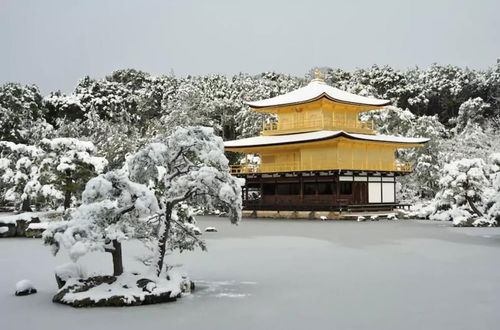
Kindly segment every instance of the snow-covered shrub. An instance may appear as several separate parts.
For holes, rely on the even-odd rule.
[[[27,211],[31,211],[31,201],[35,201],[40,185],[38,181],[39,163],[44,154],[43,150],[37,147],[23,144],[17,144],[6,141],[0,141],[0,202],[3,200],[13,203],[16,210]]]
[[[491,109],[490,104],[484,102],[481,96],[473,99],[472,98],[461,104],[459,109],[458,116],[451,121],[457,124],[454,129],[455,132],[460,132],[465,129],[469,125],[475,124],[480,126],[484,125],[487,116],[486,115]]]
[[[485,217],[487,222],[492,225],[500,226],[500,153],[496,153],[491,155],[490,159],[492,163],[490,176],[491,180],[491,191],[489,195],[490,196],[486,196],[486,211]]]
[[[445,165],[442,172],[442,177],[440,181],[440,190],[436,197],[435,210],[429,219],[438,220],[451,220],[458,226],[472,224],[478,216],[482,218],[484,207],[482,198],[486,190],[489,185],[488,172],[485,162],[481,159],[462,159]]]

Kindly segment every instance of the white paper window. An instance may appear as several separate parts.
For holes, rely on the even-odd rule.
[[[384,182],[383,184],[382,182],[382,190],[383,202],[386,203],[393,203],[395,202],[395,198],[394,189],[395,187],[393,182],[389,183],[388,182]]]
[[[368,185],[368,202],[371,203],[380,203],[382,202],[382,198],[381,194],[382,190],[381,183],[379,182],[369,182]]]

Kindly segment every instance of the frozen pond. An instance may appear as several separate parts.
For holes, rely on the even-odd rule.
[[[0,239],[0,329],[140,329],[371,329],[499,329],[500,318],[500,228],[451,228],[449,223],[413,221],[350,222],[345,221],[269,220],[244,219],[240,226],[232,226],[223,218],[199,217],[199,227],[214,226],[220,231],[202,235],[208,242],[209,253],[199,252],[181,254],[184,267],[199,287],[196,292],[173,303],[149,306],[122,308],[78,309],[54,304],[50,301],[57,288],[52,268],[69,260],[63,255],[54,258],[38,239]],[[94,254],[82,260],[89,271],[111,270],[111,256]],[[25,297],[13,297],[15,282],[25,278],[32,280],[39,290],[38,294]],[[131,271],[140,267],[133,255],[138,255],[137,243],[129,243],[125,251],[125,268]],[[172,263],[179,263],[178,255],[168,257]]]

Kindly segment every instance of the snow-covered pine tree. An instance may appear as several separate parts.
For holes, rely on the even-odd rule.
[[[84,188],[88,180],[97,174],[102,173],[107,165],[106,158],[95,156],[96,149],[92,142],[79,140],[74,138],[56,138],[54,139],[45,139],[41,141],[41,147],[45,152],[43,163],[40,167],[40,180],[42,185],[51,185],[64,194],[63,208],[66,209],[72,206],[72,197],[76,195],[77,199]]]
[[[239,223],[241,216],[241,210],[242,206],[240,181],[229,174],[228,160],[224,155],[224,149],[222,139],[213,134],[213,129],[204,127],[189,127],[185,128],[179,128],[161,142],[153,143],[142,149],[129,159],[128,166],[131,180],[148,186],[154,190],[159,202],[161,210],[159,218],[158,245],[156,250],[154,263],[158,275],[162,271],[165,254],[168,248],[167,243],[172,234],[173,225],[176,221],[176,208],[181,203],[192,205],[214,201],[218,202],[224,206],[232,223]]]
[[[150,240],[153,236],[153,228],[148,221],[150,217],[159,211],[157,200],[153,192],[145,186],[137,183],[131,182],[125,172],[117,170],[100,175],[88,181],[82,195],[82,204],[71,213],[69,221],[51,223],[43,235],[44,243],[52,247],[54,255],[58,253],[61,247],[67,249],[72,260],[74,261],[91,251],[107,252],[111,253],[113,262],[113,274],[117,276],[123,273],[122,242],[129,239]]]
[[[0,87],[0,141],[7,141],[30,145],[34,144],[47,133],[51,131],[52,127],[46,123],[45,117],[47,110],[44,106],[43,99],[38,88],[33,85],[23,85],[15,83],[7,83]]]

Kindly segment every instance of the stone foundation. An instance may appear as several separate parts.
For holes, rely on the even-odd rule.
[[[387,219],[390,214],[395,214],[398,219],[404,218],[404,213],[400,211],[384,212],[383,211],[377,212],[339,212],[317,211],[242,211],[242,217],[245,218],[278,219],[319,220],[351,220],[356,221],[360,215],[361,216],[369,218],[376,215],[378,219]]]

